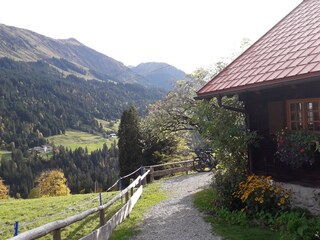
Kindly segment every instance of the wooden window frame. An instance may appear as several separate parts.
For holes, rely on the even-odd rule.
[[[301,110],[302,116],[302,129],[304,130],[308,130],[308,111],[306,105],[307,102],[318,102],[320,105],[320,98],[306,98],[304,99],[294,99],[286,100],[286,115],[287,119],[286,124],[288,129],[293,131],[291,127],[291,122],[292,124],[291,117],[291,111],[290,104],[295,103],[301,103],[302,105],[302,112]],[[312,132],[319,134],[320,134],[320,130],[318,131],[312,130]]]

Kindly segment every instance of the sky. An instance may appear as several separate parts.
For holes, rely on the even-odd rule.
[[[0,13],[0,23],[11,26],[27,29],[52,38],[59,39],[75,38],[82,43],[102,53],[127,65],[135,66],[144,62],[164,62],[172,65],[190,74],[198,68],[208,68],[218,61],[229,56],[240,49],[241,40],[248,38],[252,44],[257,40],[304,0],[147,0],[22,0],[0,0],[1,4]]]

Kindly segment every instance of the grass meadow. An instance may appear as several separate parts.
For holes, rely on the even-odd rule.
[[[52,136],[47,138],[48,142],[50,143],[52,142],[57,146],[61,145],[68,148],[72,150],[74,150],[79,147],[85,148],[86,147],[88,148],[88,152],[91,152],[100,148],[102,148],[104,143],[106,143],[108,147],[109,148],[114,141],[114,139],[107,139],[102,137],[102,136],[90,134],[90,133],[73,130],[68,130],[64,133],[66,134]]]
[[[9,151],[0,150],[0,163],[2,159],[11,160],[11,152]]]
[[[86,194],[72,195],[60,197],[50,197],[34,199],[16,199],[0,200],[0,239],[6,239],[12,237],[14,233],[14,222],[19,221],[19,233],[38,227],[47,223],[72,216],[94,207],[99,206],[98,192],[94,194]],[[140,199],[134,208],[129,218],[124,221],[120,226],[115,229],[112,238],[114,240],[126,239],[136,233],[138,226],[143,221],[143,213],[151,207],[165,198],[165,194],[159,190],[161,185],[156,182],[146,186]],[[89,216],[83,220],[69,226],[62,230],[62,239],[67,239],[69,240],[78,239],[88,234],[99,227],[99,215],[97,213]],[[121,206],[120,200],[106,211],[106,219],[110,218]],[[119,192],[110,192],[102,194],[104,204]],[[41,239],[52,240],[52,234],[50,233]]]
[[[119,126],[120,124],[120,120],[112,121],[107,121],[100,119],[96,119],[100,125],[101,123],[103,128],[106,131],[117,133],[118,131]]]

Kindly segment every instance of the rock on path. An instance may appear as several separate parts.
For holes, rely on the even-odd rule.
[[[219,240],[223,238],[214,235],[211,230],[211,225],[203,220],[202,215],[193,205],[193,194],[198,191],[206,187],[211,183],[212,173],[198,173],[196,174],[186,175],[166,180],[162,184],[162,188],[168,192],[169,198],[157,205],[153,206],[145,216],[145,219],[140,228],[141,232],[136,236],[130,239],[133,240],[191,240],[195,239],[204,240]]]

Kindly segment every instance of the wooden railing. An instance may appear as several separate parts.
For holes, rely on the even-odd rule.
[[[141,176],[138,176],[127,188],[123,190],[106,204],[87,210],[79,214],[60,220],[54,221],[22,233],[10,239],[11,240],[28,240],[40,238],[52,232],[53,234],[53,240],[61,240],[61,230],[66,227],[86,218],[90,215],[99,212],[100,227],[80,240],[88,240],[107,239],[111,236],[113,229],[123,221],[130,213],[141,195],[143,190],[143,186],[147,181],[147,175],[150,174],[150,181],[154,181],[155,177],[167,176],[175,173],[184,172],[188,174],[189,170],[193,170],[193,160],[183,161],[163,164],[148,166],[144,167],[147,171]],[[105,211],[125,196],[125,203],[118,212],[113,215],[107,222],[105,218]]]
[[[94,213],[100,212],[100,228],[96,230],[87,236],[80,239],[86,240],[99,239],[107,239],[112,235],[112,230],[124,220],[129,214],[142,193],[143,188],[142,181],[146,179],[146,177],[149,173],[148,169],[142,176],[138,176],[130,185],[107,203],[103,205],[93,208],[76,215],[69,217],[65,219],[52,222],[46,224],[28,231],[22,233],[17,236],[9,239],[12,240],[29,240],[39,238],[44,236],[52,232],[54,240],[61,240],[61,230],[66,227],[76,222],[81,220]],[[126,203],[123,207],[106,222],[105,215],[105,210],[112,206],[116,201],[120,200],[125,195]],[[134,192],[134,189],[138,184],[139,188]]]
[[[184,172],[187,174],[188,174],[188,172],[194,169],[193,166],[193,160],[185,160],[187,161],[174,162],[162,164],[157,165],[147,166],[145,168],[150,170],[150,181],[154,181],[154,178],[157,177],[167,176],[173,174],[177,173]]]

